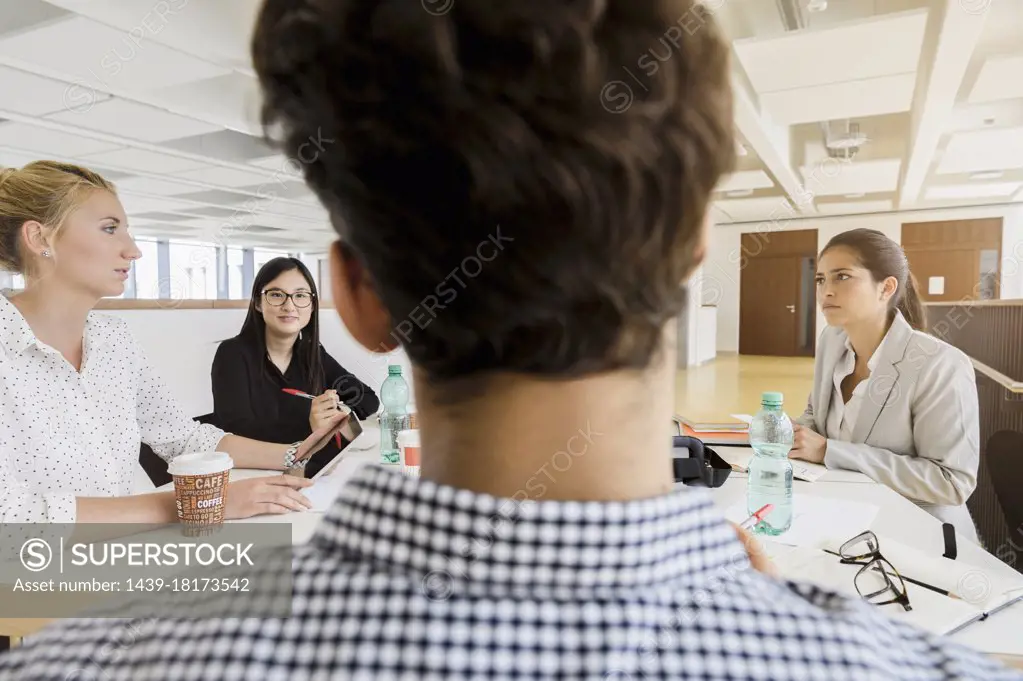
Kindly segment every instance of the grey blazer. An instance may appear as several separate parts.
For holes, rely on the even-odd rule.
[[[827,418],[835,391],[834,369],[846,351],[847,334],[839,327],[827,327],[820,336],[816,350],[814,384],[805,413],[795,420],[828,438],[825,466],[858,471],[898,492],[942,520],[954,524],[960,534],[976,542],[976,531],[964,504],[976,487],[979,461],[979,412],[975,371],[969,358],[962,351],[928,334],[914,330],[898,311],[887,335],[876,367],[870,377],[849,443],[828,437]]]

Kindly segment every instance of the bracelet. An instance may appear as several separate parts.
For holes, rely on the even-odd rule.
[[[286,451],[284,457],[284,467],[288,470],[305,467],[308,458],[296,461],[295,456],[302,442],[298,441],[291,444],[291,445]]]

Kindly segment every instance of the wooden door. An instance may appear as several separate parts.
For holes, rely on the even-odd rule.
[[[803,354],[799,346],[800,297],[802,256],[751,257],[741,272],[740,293],[740,329],[739,354],[779,356],[795,356]]]

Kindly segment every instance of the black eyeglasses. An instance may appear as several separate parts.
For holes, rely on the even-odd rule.
[[[875,534],[868,530],[845,542],[840,548],[838,553],[828,552],[840,556],[842,564],[853,564],[862,566],[854,578],[854,584],[860,597],[875,605],[900,604],[906,612],[912,610],[908,596],[905,580],[888,560],[884,558],[879,549],[879,542]]]
[[[293,301],[294,305],[299,308],[305,308],[310,306],[313,302],[314,294],[307,291],[299,291],[293,294],[290,294],[278,289],[273,289],[264,291],[263,295],[267,303],[273,306],[283,306],[289,298]]]

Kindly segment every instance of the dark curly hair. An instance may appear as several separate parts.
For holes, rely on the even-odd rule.
[[[694,0],[447,0],[441,9],[426,0],[265,0],[251,46],[264,97],[263,124],[268,136],[302,166],[306,180],[328,209],[346,252],[364,264],[411,360],[438,383],[500,370],[559,378],[649,365],[667,323],[681,313],[712,190],[735,160],[728,48],[709,12]],[[648,53],[671,47],[670,57],[653,64]],[[644,58],[643,81],[635,76]]]

